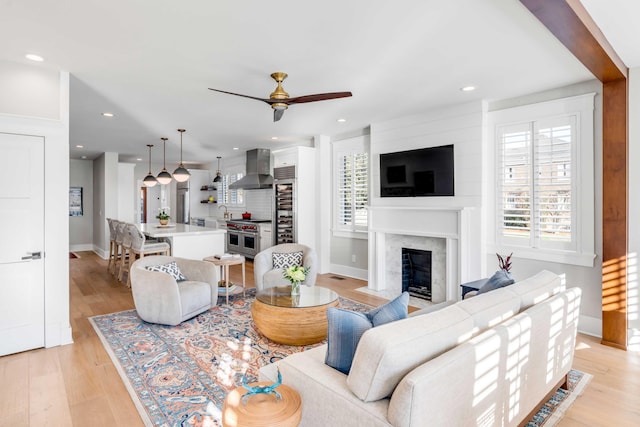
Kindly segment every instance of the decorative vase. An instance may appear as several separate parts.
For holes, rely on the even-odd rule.
[[[159,219],[160,224],[164,226],[168,224],[169,223],[169,219]]]
[[[292,282],[291,293],[292,296],[295,296],[300,295],[300,282]]]

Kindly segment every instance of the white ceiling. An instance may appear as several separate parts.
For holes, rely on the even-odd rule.
[[[41,65],[71,72],[70,158],[94,158],[104,151],[119,152],[120,161],[147,161],[147,143],[155,144],[154,162],[161,158],[161,137],[168,136],[167,153],[168,170],[179,160],[179,128],[184,128],[184,161],[202,163],[239,154],[232,147],[244,150],[258,147],[275,149],[292,144],[307,143],[315,134],[335,135],[363,128],[369,124],[408,115],[451,104],[508,98],[591,79],[591,74],[516,0],[417,0],[398,2],[375,0],[326,0],[321,2],[245,0],[241,1],[176,0],[0,0],[0,41],[0,59],[26,64],[25,53],[38,53],[47,60]],[[634,0],[583,0],[628,66],[640,65],[637,31],[632,20],[640,9]],[[208,91],[210,87],[266,98],[276,85],[268,74],[283,70],[290,75],[283,86],[291,96],[351,90],[354,97],[292,106],[276,124],[270,107],[262,102]],[[627,11],[621,16],[608,16],[613,4]],[[475,92],[463,93],[458,88],[468,85],[478,86]],[[110,120],[100,115],[106,111],[116,114]],[[347,123],[337,123],[338,117],[347,119]],[[622,26],[634,32],[625,34]]]

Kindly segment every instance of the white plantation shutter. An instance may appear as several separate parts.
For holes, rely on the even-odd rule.
[[[497,220],[498,242],[509,245],[551,249],[571,249],[575,247],[574,226],[575,208],[573,193],[572,165],[575,161],[575,149],[576,117],[571,114],[529,122],[506,125],[497,127],[498,159],[498,198]]]
[[[355,141],[350,140],[345,143],[341,142],[334,145],[334,166],[335,188],[334,230],[342,231],[366,231],[368,224],[368,209],[369,167],[368,154],[362,138],[356,138]]]
[[[500,186],[500,207],[497,211],[499,216],[498,221],[503,237],[520,241],[510,243],[528,245],[531,237],[532,213],[532,157],[531,153],[532,141],[532,129],[529,123],[500,127],[498,133],[500,146],[498,151],[500,156],[498,174]]]
[[[573,208],[572,185],[573,181],[571,173],[575,130],[575,116],[566,116],[555,120],[541,121],[537,123],[535,161],[535,197],[538,208],[538,227],[537,234],[542,246],[564,247],[573,240]]]
[[[229,189],[229,185],[241,179],[244,175],[243,173],[227,173],[222,176],[222,182],[218,184],[218,204],[237,205],[244,205],[243,189],[237,189],[235,190]]]

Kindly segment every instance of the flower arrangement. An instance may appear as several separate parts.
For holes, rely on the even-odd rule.
[[[308,274],[309,268],[304,267],[296,265],[284,269],[283,277],[289,281],[292,285],[291,295],[299,295],[300,289],[299,291],[300,283],[306,279],[306,275]]]
[[[161,208],[159,208],[159,212],[156,216],[157,219],[162,220],[166,220],[170,219],[169,210],[169,208],[165,207]]]

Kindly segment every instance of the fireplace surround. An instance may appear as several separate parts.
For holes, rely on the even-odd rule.
[[[481,276],[481,259],[479,245],[479,228],[471,226],[473,213],[477,213],[476,208],[460,207],[445,207],[441,208],[427,207],[405,207],[371,206],[369,210],[369,253],[368,288],[373,291],[389,291],[399,295],[402,291],[402,274],[401,269],[402,247],[432,251],[432,302],[436,303],[448,300],[460,299],[459,284]]]

